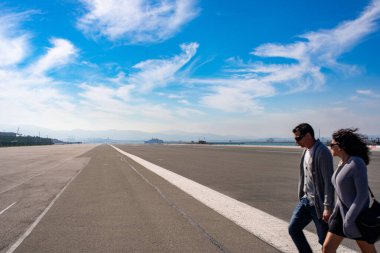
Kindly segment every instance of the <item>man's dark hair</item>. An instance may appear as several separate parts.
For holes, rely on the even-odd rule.
[[[314,133],[314,131],[312,127],[307,123],[302,123],[300,124],[293,129],[293,133],[299,132],[302,136],[304,136],[308,133],[310,133],[310,135],[314,138],[315,138]]]

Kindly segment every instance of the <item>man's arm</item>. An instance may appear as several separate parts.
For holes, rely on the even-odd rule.
[[[329,150],[326,148],[321,152],[320,167],[323,182],[324,192],[324,200],[323,204],[324,206],[323,219],[326,223],[327,222],[332,212],[333,207],[334,203],[334,188],[331,181],[333,173],[333,161],[332,156]]]

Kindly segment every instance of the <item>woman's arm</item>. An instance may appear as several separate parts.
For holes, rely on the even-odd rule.
[[[355,231],[357,231],[355,222],[358,216],[362,210],[366,208],[365,204],[368,204],[368,197],[369,199],[368,190],[368,183],[367,168],[364,162],[360,159],[354,159],[352,165],[351,163],[353,185],[354,189],[352,191],[355,195],[353,202],[345,216],[344,222],[343,226],[344,232],[347,236],[353,238],[358,236]]]

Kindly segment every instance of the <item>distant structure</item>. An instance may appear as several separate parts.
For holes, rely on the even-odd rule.
[[[368,145],[380,145],[380,138],[366,138],[366,141]]]
[[[11,132],[0,132],[0,137],[14,137],[14,139],[17,135],[17,133]]]
[[[17,133],[11,132],[0,132],[0,147],[19,146],[24,146],[45,145],[52,145],[53,143],[52,139],[48,138],[42,138],[38,136],[23,136],[19,133],[19,129],[18,128]]]
[[[72,144],[83,144],[83,142],[79,141],[63,141],[56,139],[52,139],[53,144],[56,145]]]
[[[157,138],[153,138],[147,141],[144,141],[145,144],[163,144],[164,142],[164,141]]]
[[[208,143],[204,140],[200,140],[196,142],[192,141],[188,144],[223,144],[223,142],[213,143]]]

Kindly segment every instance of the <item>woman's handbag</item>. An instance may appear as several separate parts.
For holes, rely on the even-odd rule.
[[[359,230],[363,237],[367,242],[372,244],[374,243],[380,239],[380,203],[376,201],[376,200],[370,188],[369,187],[369,191],[373,200],[371,207],[367,209],[360,214],[356,220],[356,224]]]

